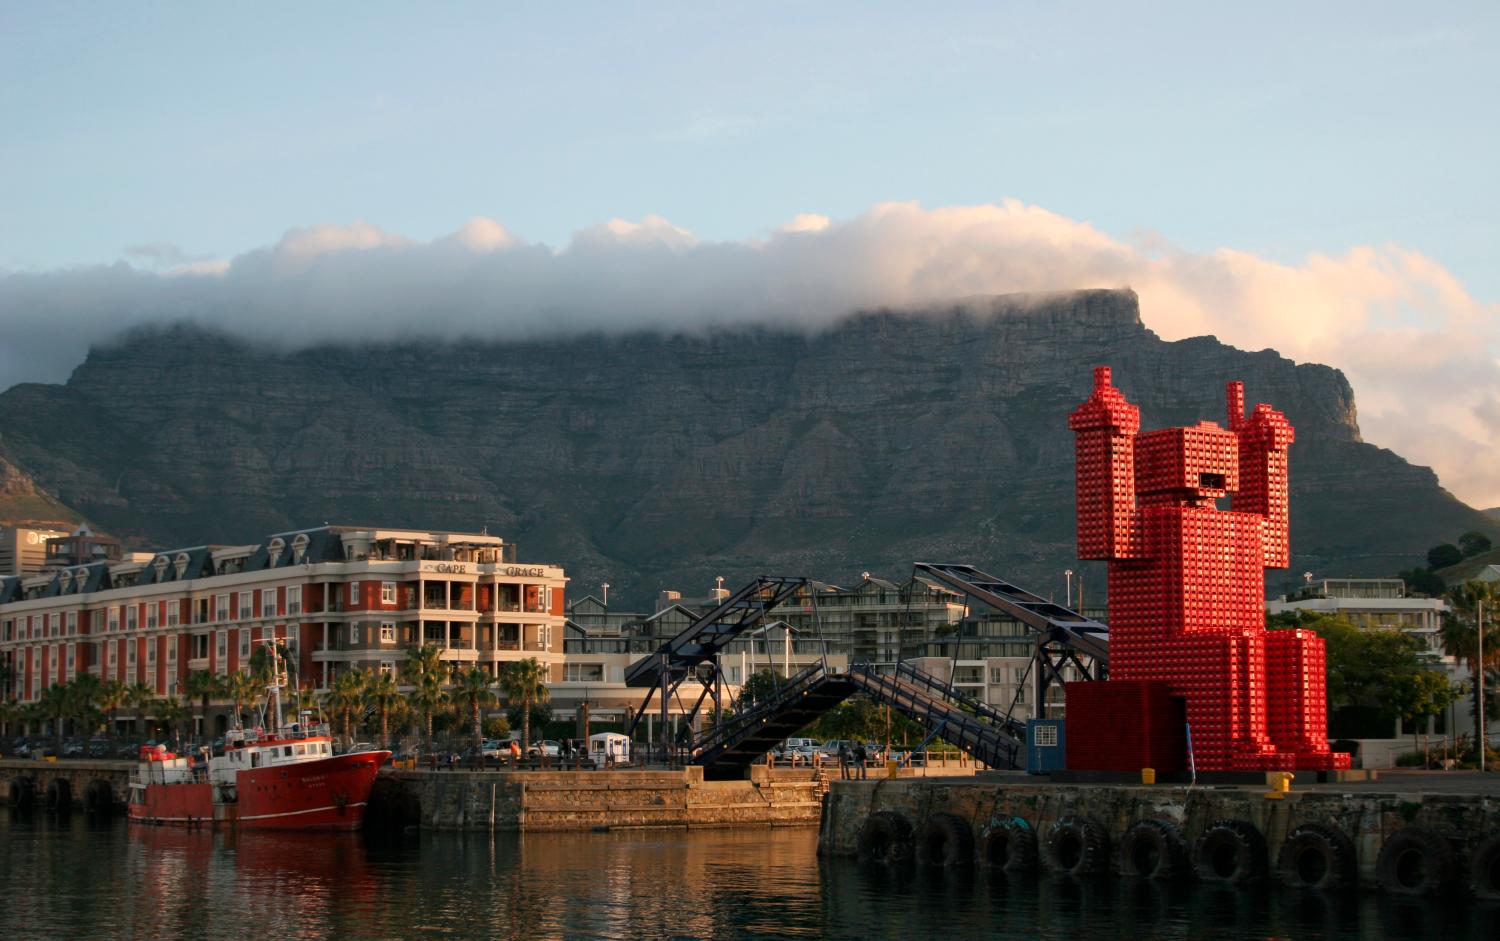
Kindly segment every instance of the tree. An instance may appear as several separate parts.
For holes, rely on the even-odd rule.
[[[197,670],[188,674],[183,683],[184,695],[190,699],[197,699],[200,705],[198,719],[205,735],[207,731],[207,713],[210,699],[222,694],[223,685],[218,676],[206,670]]]
[[[1489,716],[1490,673],[1500,667],[1500,634],[1496,624],[1500,597],[1495,584],[1471,581],[1454,587],[1450,592],[1452,611],[1444,616],[1441,634],[1445,652],[1462,662],[1470,671],[1475,696],[1473,709],[1477,719],[1481,670],[1485,673],[1486,701],[1486,720]],[[1484,615],[1483,660],[1480,659],[1479,616],[1482,609]]]
[[[476,666],[458,675],[452,694],[454,701],[468,714],[472,724],[472,731],[475,748],[481,748],[483,741],[481,722],[483,709],[496,703],[497,699],[493,689],[493,679],[483,670]]]
[[[1469,531],[1459,536],[1459,547],[1464,557],[1469,558],[1488,551],[1492,548],[1491,540],[1485,535],[1477,531]]]
[[[740,709],[744,711],[771,698],[779,689],[781,681],[773,670],[766,668],[749,675],[741,687],[739,697]]]
[[[153,712],[159,726],[172,735],[174,740],[174,749],[180,746],[180,724],[188,713],[187,707],[174,695],[156,700],[153,704]]]
[[[115,720],[116,712],[129,701],[129,687],[117,680],[107,680],[102,684],[97,705],[107,720],[107,732],[113,736],[115,730]]]
[[[323,696],[323,707],[339,719],[345,746],[350,747],[354,741],[351,732],[351,716],[364,703],[364,689],[365,683],[363,671],[350,669],[337,674],[331,687]]]
[[[125,702],[136,711],[136,736],[139,740],[144,734],[145,728],[144,722],[146,709],[154,701],[155,691],[153,687],[145,683],[138,682],[128,685],[126,692]]]
[[[1394,677],[1391,684],[1394,705],[1402,719],[1413,724],[1413,746],[1417,747],[1417,729],[1423,719],[1439,715],[1453,703],[1464,690],[1463,686],[1450,683],[1446,675],[1436,670],[1422,670]]]
[[[391,745],[389,733],[389,717],[392,709],[400,703],[403,698],[394,677],[390,673],[382,671],[370,677],[364,688],[364,702],[371,708],[375,710],[379,717],[379,731],[382,747],[389,749]]]
[[[1445,568],[1457,564],[1463,560],[1464,554],[1458,547],[1448,543],[1444,543],[1433,547],[1427,553],[1426,558],[1430,569],[1435,570]]]
[[[521,709],[522,741],[522,750],[529,750],[531,721],[531,708],[533,703],[545,703],[550,697],[550,692],[546,684],[547,675],[546,668],[534,657],[506,664],[501,673],[499,684],[509,701],[519,704]]]
[[[407,698],[413,709],[423,717],[426,747],[430,753],[433,746],[433,716],[448,700],[443,688],[446,672],[441,659],[441,649],[433,644],[409,648],[402,672],[411,688]]]
[[[75,730],[81,726],[91,733],[97,729],[101,716],[98,704],[99,698],[103,691],[103,682],[92,673],[80,673],[67,686],[67,716],[75,722]]]
[[[1410,570],[1401,571],[1398,576],[1402,579],[1409,594],[1424,595],[1430,597],[1440,597],[1448,590],[1446,584],[1442,578],[1428,569],[1415,568]]]
[[[235,728],[243,728],[244,708],[257,699],[263,686],[247,673],[240,670],[225,676],[223,683],[224,693],[234,704]]]
[[[1420,641],[1410,635],[1394,630],[1360,628],[1342,616],[1302,611],[1290,611],[1268,618],[1268,627],[1275,629],[1300,628],[1313,630],[1325,641],[1327,688],[1330,706],[1371,706],[1395,718],[1390,682],[1393,677],[1423,670],[1419,657],[1422,649]]]

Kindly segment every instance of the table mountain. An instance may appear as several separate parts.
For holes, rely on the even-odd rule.
[[[1223,382],[1243,378],[1250,402],[1269,401],[1298,427],[1293,453],[1293,567],[1271,579],[1282,587],[1307,569],[1322,575],[1384,575],[1418,563],[1427,547],[1474,528],[1500,536],[1500,526],[1443,491],[1432,472],[1360,440],[1352,389],[1337,370],[1232,348],[1206,337],[1166,343],[1143,326],[1132,291],[1087,291],[1056,296],[980,298],[928,310],[863,312],[819,331],[753,327],[667,335],[649,332],[513,341],[413,337],[401,341],[281,351],[189,325],[151,329],[94,349],[65,385],[19,385],[0,395],[0,455],[99,526],[146,545],[182,545],[241,541],[325,521],[489,530],[519,542],[522,558],[564,564],[579,596],[608,579],[620,601],[642,602],[663,586],[704,595],[717,574],[734,583],[757,572],[802,573],[840,582],[862,569],[899,575],[914,559],[969,562],[1060,597],[1065,567],[1085,572],[1086,599],[1103,590],[1102,569],[1074,561],[1070,410],[1089,394],[1092,365],[1108,364],[1149,427],[1223,418]]]

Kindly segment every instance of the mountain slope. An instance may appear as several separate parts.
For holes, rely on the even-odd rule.
[[[1094,291],[1058,296],[977,299],[937,311],[865,313],[820,333],[757,329],[670,336],[646,333],[519,342],[408,340],[398,343],[278,352],[186,326],[152,331],[91,352],[65,386],[24,385],[0,394],[4,453],[49,490],[108,530],[161,545],[232,541],[329,520],[415,526],[488,528],[520,543],[523,557],[564,563],[582,592],[607,579],[620,599],[642,601],[663,586],[704,593],[716,574],[733,581],[761,571],[803,573],[838,581],[864,568],[895,574],[914,559],[970,561],[1045,591],[1061,589],[1063,567],[1084,570],[1091,593],[1104,587],[1100,569],[1074,562],[1071,438],[1065,417],[1090,389],[1090,366],[1107,362],[1149,427],[1223,418],[1223,381],[1244,378],[1250,402],[1269,401],[1287,413],[1299,431],[1293,454],[1294,568],[1272,576],[1285,585],[1305,569],[1328,575],[1387,574],[1416,563],[1430,545],[1472,528],[1500,535],[1500,526],[1442,491],[1431,471],[1360,441],[1352,392],[1340,373],[1319,365],[1295,365],[1271,351],[1245,353],[1206,338],[1164,343],[1142,325],[1132,292]]]

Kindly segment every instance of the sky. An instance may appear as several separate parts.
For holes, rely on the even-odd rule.
[[[293,4],[9,4],[0,2],[0,382],[62,381],[90,345],[137,321],[185,317],[285,343],[322,341],[366,326],[393,336],[435,316],[470,334],[769,321],[817,325],[859,306],[995,291],[1131,285],[1141,294],[1145,323],[1168,339],[1201,334],[1343,368],[1355,387],[1365,438],[1437,469],[1448,489],[1477,506],[1500,506],[1500,146],[1500,5],[1491,3],[1149,4],[1014,3],[880,4]]]

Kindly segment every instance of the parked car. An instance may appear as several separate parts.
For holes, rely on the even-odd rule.
[[[841,751],[846,749],[851,750],[857,743],[851,740],[831,740],[822,744],[818,750],[823,755],[825,760],[830,760],[837,761]]]
[[[493,759],[507,758],[510,756],[509,741],[505,740],[492,739],[483,741],[481,750],[486,758]]]
[[[61,757],[66,758],[83,758],[85,755],[85,745],[81,742],[73,741],[65,744],[62,749],[61,753]]]
[[[532,743],[527,754],[534,757],[539,756],[550,758],[556,758],[560,756],[560,743],[553,740],[545,740]]]
[[[94,739],[89,741],[86,751],[87,756],[92,759],[103,759],[109,757],[111,750],[111,743],[105,739]]]
[[[785,748],[785,754],[789,757],[794,755],[800,759],[809,760],[819,748],[821,743],[817,739],[807,738],[791,738],[786,741]]]

